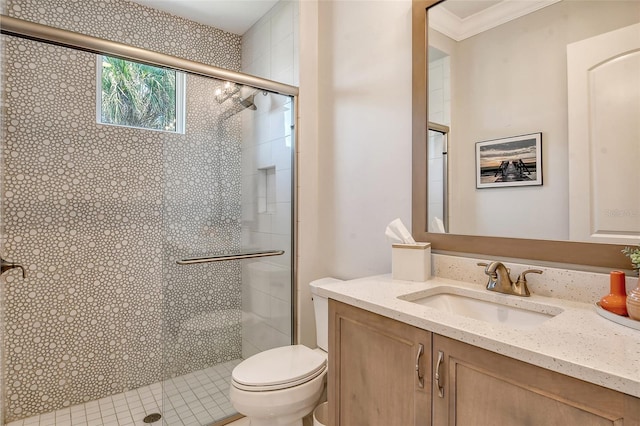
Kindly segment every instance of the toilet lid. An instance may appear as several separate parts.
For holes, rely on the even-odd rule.
[[[326,369],[326,357],[317,352],[303,345],[294,345],[267,350],[257,354],[241,362],[232,372],[232,378],[238,388],[250,390],[271,390],[282,389],[304,383],[323,373]]]

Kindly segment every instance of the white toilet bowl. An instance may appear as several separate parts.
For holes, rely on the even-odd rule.
[[[304,346],[297,345],[277,348],[257,354],[246,361],[256,361],[251,365],[244,365],[242,369],[234,370],[230,392],[230,398],[237,411],[250,418],[252,426],[297,426],[302,424],[302,418],[311,412],[318,402],[323,391],[327,369],[325,356]],[[293,369],[278,368],[290,363]],[[251,377],[253,383],[248,385],[244,379]]]
[[[323,392],[327,372],[328,310],[327,298],[317,295],[317,288],[340,280],[326,279],[311,282],[316,318],[317,342],[320,349],[311,349],[302,345],[294,345],[275,348],[257,354],[243,361],[233,369],[230,390],[230,400],[237,411],[249,418],[251,426],[302,426],[302,418],[311,413],[318,403]]]

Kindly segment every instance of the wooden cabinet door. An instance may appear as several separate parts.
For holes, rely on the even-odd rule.
[[[535,425],[582,426],[597,425],[640,426],[640,399],[503,356],[457,341],[434,334],[433,342],[434,376],[437,371],[440,380],[433,380],[433,425],[522,426]],[[439,354],[443,360],[438,364]],[[442,388],[442,398],[438,395]]]
[[[431,333],[391,319],[335,301],[329,300],[329,364],[328,393],[330,426],[393,426],[430,425],[431,401],[430,397]]]

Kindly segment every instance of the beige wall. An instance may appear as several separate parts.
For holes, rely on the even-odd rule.
[[[302,343],[315,344],[311,303],[307,286],[310,280],[324,276],[353,278],[390,272],[390,246],[384,236],[384,228],[397,216],[410,226],[411,210],[411,1],[375,1],[371,2],[331,1],[314,2],[302,1],[300,9],[300,99],[300,127],[301,137],[299,149],[300,173],[299,204],[300,253],[299,262],[299,330]]]
[[[318,13],[318,1],[300,1],[299,21],[300,47],[299,54],[300,80],[299,84],[300,92],[298,110],[298,131],[299,139],[296,150],[298,165],[297,193],[298,197],[297,209],[298,249],[297,253],[296,312],[297,341],[313,348],[316,344],[315,337],[315,324],[312,301],[308,283],[313,280],[329,274],[325,264],[321,262],[317,241],[319,237],[318,186],[318,167],[319,144],[318,140],[319,119],[317,109],[319,83],[318,78],[318,30],[319,26]]]

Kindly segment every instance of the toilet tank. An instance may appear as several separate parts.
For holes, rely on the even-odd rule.
[[[314,307],[316,327],[317,345],[326,352],[328,351],[328,298],[317,294],[318,288],[335,283],[341,282],[343,281],[333,278],[323,278],[318,280],[313,281],[309,284],[311,289],[313,303]]]

